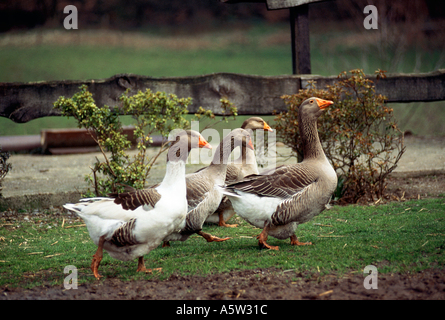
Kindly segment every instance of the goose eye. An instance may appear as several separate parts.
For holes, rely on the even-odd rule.
[[[314,101],[315,100],[310,100],[311,105]]]

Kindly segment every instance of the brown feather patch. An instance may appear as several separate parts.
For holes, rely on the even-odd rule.
[[[161,196],[154,187],[149,189],[140,190],[133,192],[127,192],[119,194],[115,194],[109,195],[115,198],[114,203],[122,205],[122,208],[126,210],[134,210],[139,207],[143,205],[148,205],[154,207],[156,203],[160,200]]]
[[[133,218],[115,230],[110,240],[110,242],[119,247],[128,246],[134,245],[139,243],[136,239],[134,232],[136,220],[137,219]]]

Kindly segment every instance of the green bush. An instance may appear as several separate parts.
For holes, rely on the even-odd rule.
[[[94,194],[98,196],[103,196],[113,192],[122,192],[125,185],[138,189],[144,188],[146,180],[153,165],[160,154],[168,149],[166,138],[158,152],[153,158],[147,159],[147,148],[152,142],[152,135],[156,133],[166,137],[175,128],[187,129],[190,125],[189,121],[184,117],[188,112],[187,108],[191,102],[191,98],[179,98],[172,94],[168,95],[163,92],[153,92],[149,89],[143,92],[139,91],[130,97],[128,89],[120,98],[120,108],[111,108],[105,105],[101,107],[96,105],[92,95],[88,90],[86,85],[82,85],[79,92],[71,98],[60,97],[54,104],[55,108],[61,110],[62,114],[69,117],[74,117],[78,123],[78,127],[86,128],[100,148],[105,160],[101,161],[97,160],[92,170],[92,174],[87,176],[86,180],[94,187]],[[132,145],[123,132],[119,114],[133,116],[135,120],[135,127],[134,134],[137,140],[137,148],[139,152],[131,159],[126,152]],[[225,115],[222,120],[227,120],[228,116],[236,116],[236,108],[226,99],[220,99]],[[200,107],[195,119],[208,118],[215,118],[212,112]],[[93,194],[89,189],[87,196],[92,196]],[[112,154],[107,156],[106,151]]]
[[[333,101],[334,105],[327,109],[318,121],[320,139],[327,157],[339,176],[338,188],[334,194],[335,200],[347,203],[355,203],[360,200],[374,200],[384,197],[387,176],[396,168],[397,164],[405,150],[403,143],[403,134],[399,129],[393,116],[393,110],[385,105],[385,96],[375,94],[375,87],[373,81],[366,79],[363,70],[353,70],[348,73],[343,71],[338,77],[338,81],[333,85],[323,90],[316,88],[316,82],[311,82],[308,88],[299,90],[298,94],[282,96],[289,110],[276,115],[276,121],[277,137],[293,150],[300,162],[304,158],[298,126],[298,108],[305,99],[313,96]],[[377,79],[385,77],[384,71],[376,70]]]

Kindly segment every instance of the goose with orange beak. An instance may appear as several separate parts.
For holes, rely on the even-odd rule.
[[[263,229],[258,238],[260,248],[279,250],[278,246],[270,246],[267,241],[269,235],[279,239],[290,238],[291,245],[310,245],[310,242],[306,243],[299,242],[295,232],[299,224],[307,222],[324,210],[329,201],[337,185],[337,174],[326,157],[319,139],[317,128],[317,118],[334,102],[313,97],[304,101],[299,108],[299,129],[303,145],[304,157],[302,162],[295,164],[282,166],[262,173],[258,175],[251,175],[236,183],[222,187],[222,191],[230,200],[236,213],[252,225]]]
[[[245,177],[252,174],[259,174],[258,166],[255,151],[251,148],[244,147],[240,150],[241,152],[240,157],[233,162],[228,164],[227,169],[225,184],[229,184],[237,182],[241,180]],[[215,213],[211,215],[207,218],[206,223],[215,223],[222,227],[236,227],[238,224],[227,224],[227,221],[233,217],[235,213],[231,204],[227,197],[223,197],[221,203]],[[261,117],[250,117],[243,122],[241,128],[252,132],[257,131],[273,132],[273,130]],[[262,142],[264,145],[264,138],[261,140],[261,135],[257,137],[257,147]]]
[[[204,232],[201,230],[206,219],[218,208],[223,196],[219,190],[215,187],[219,185],[224,185],[226,177],[229,156],[237,145],[244,148],[254,149],[249,132],[241,128],[237,128],[227,135],[223,139],[216,149],[212,162],[209,166],[200,171],[186,175],[187,195],[188,212],[185,219],[177,231],[167,236],[164,240],[163,246],[170,246],[169,241],[186,241],[191,235],[195,233],[201,236],[209,242],[221,242],[231,238],[220,238]]]
[[[100,280],[98,268],[103,257],[103,250],[109,253],[111,257],[123,261],[127,261],[138,258],[137,272],[151,272],[152,270],[145,267],[144,256],[157,247],[166,236],[176,231],[186,218],[187,210],[186,185],[186,160],[192,148],[212,148],[199,132],[190,130],[186,131],[183,130],[176,134],[168,151],[165,177],[160,184],[155,187],[102,197],[81,199],[77,204],[64,204],[65,208],[75,213],[84,220],[91,238],[98,248],[92,259],[91,268],[95,277]]]

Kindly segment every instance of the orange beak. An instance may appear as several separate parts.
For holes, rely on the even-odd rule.
[[[333,101],[325,100],[317,98],[315,98],[320,109],[322,110],[333,104]]]
[[[199,148],[205,148],[212,149],[212,147],[201,135],[199,138],[199,142],[198,144]]]
[[[249,143],[246,145],[252,150],[254,150],[254,147],[252,142],[250,138],[249,139]]]
[[[265,121],[264,123],[264,128],[263,126],[264,131],[268,131],[273,132],[273,130]]]

